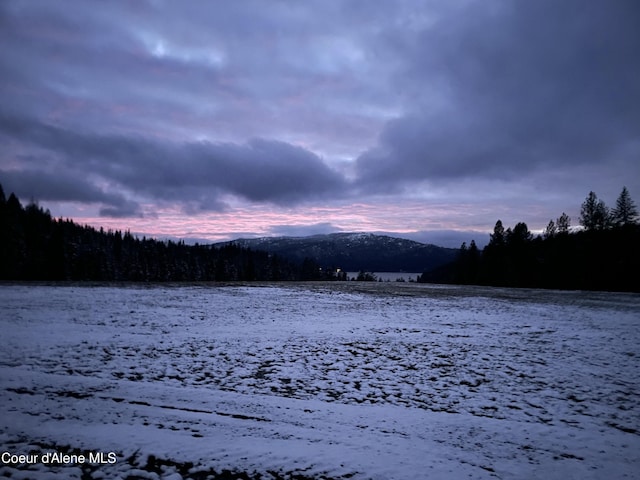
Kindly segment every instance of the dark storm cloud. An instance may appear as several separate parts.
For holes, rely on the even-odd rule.
[[[259,139],[255,139],[243,144],[199,142],[175,144],[131,136],[105,135],[68,130],[29,119],[0,115],[0,134],[10,141],[37,147],[47,158],[47,162],[22,157],[22,163],[39,162],[43,170],[36,175],[32,172],[19,171],[5,171],[4,175],[23,192],[30,192],[42,199],[104,202],[111,206],[102,210],[104,214],[123,214],[121,196],[107,195],[93,184],[93,178],[129,192],[142,193],[157,202],[176,201],[189,210],[214,210],[223,208],[222,195],[231,194],[256,202],[269,202],[283,205],[338,192],[344,187],[344,180],[324,164],[320,158],[304,149],[281,142]],[[72,177],[58,178],[60,172],[79,172]],[[61,195],[65,188],[71,189],[64,199]]]
[[[88,203],[97,203],[109,205],[101,210],[103,214],[115,217],[135,216],[140,215],[139,206],[134,202],[128,201],[121,194],[107,192],[92,184],[85,181],[80,175],[70,174],[63,172],[45,172],[41,170],[0,170],[0,181],[5,191],[16,193],[21,198],[37,202],[41,200]]]
[[[354,129],[357,107],[382,96],[382,90],[371,88],[376,77],[384,78],[377,69],[361,70],[361,47],[344,27],[351,21],[339,3],[325,2],[298,4],[271,1],[267,8],[259,2],[229,2],[210,4],[199,2],[142,2],[105,4],[98,8],[86,2],[68,1],[63,8],[49,2],[6,5],[8,26],[0,35],[3,44],[12,47],[0,50],[0,65],[5,65],[8,76],[0,81],[6,96],[5,103],[23,112],[33,112],[75,127],[82,121],[104,128],[133,129],[146,134],[165,135],[169,133],[212,135],[237,142],[242,135],[279,138],[283,130],[291,136],[314,137],[311,130],[333,125],[336,133]],[[356,130],[362,134],[369,122],[365,114],[359,122],[366,126]],[[360,80],[366,74],[370,88],[363,89]]]
[[[399,32],[394,38],[398,46],[398,55],[406,55],[406,63],[398,77],[398,87],[404,89],[414,105],[410,112],[388,123],[380,137],[378,146],[364,153],[358,160],[358,173],[366,185],[383,184],[390,188],[398,182],[423,179],[439,181],[464,177],[513,178],[541,168],[564,170],[621,159],[631,168],[638,158],[624,157],[625,150],[640,137],[640,21],[640,4],[633,1],[616,0],[612,2],[552,1],[481,2],[471,3],[463,10],[452,9],[429,28],[413,33]]]
[[[127,213],[119,199],[127,197],[129,206],[134,206],[133,196],[144,196],[147,203],[178,203],[186,211],[223,210],[228,193],[253,202],[285,205],[344,192],[345,180],[324,163],[324,159],[304,148],[277,139],[284,125],[328,127],[332,122],[322,113],[312,118],[313,102],[306,104],[304,90],[332,83],[328,77],[316,77],[314,63],[295,51],[305,44],[305,26],[314,24],[312,12],[275,3],[257,16],[251,3],[211,8],[195,3],[176,4],[151,2],[111,4],[96,8],[83,2],[71,2],[63,9],[47,2],[36,5],[13,2],[0,6],[3,25],[0,40],[11,48],[0,49],[2,104],[0,108],[0,128],[10,146],[3,153],[1,167],[11,163],[15,180],[20,169],[32,168],[52,177],[49,186],[62,184],[53,177],[61,171],[76,171],[68,197],[77,191],[86,194],[72,199],[105,203],[102,214],[117,215]],[[19,186],[39,198],[49,197],[50,188],[40,191],[42,183],[25,173]],[[305,119],[277,111],[271,105],[293,102],[305,111]],[[104,194],[105,187],[119,192],[119,197]],[[197,141],[194,137],[224,139]],[[306,137],[288,133],[285,138]],[[330,61],[320,69],[332,69]]]
[[[543,185],[547,192],[600,190],[604,177],[618,189],[619,178],[628,178],[630,192],[640,191],[637,140],[640,136],[638,6],[632,1],[522,0],[507,1],[439,0],[349,1],[192,2],[148,1],[99,3],[71,0],[64,3],[33,0],[0,2],[0,137],[0,175],[22,188],[21,197],[100,204],[104,215],[146,215],[156,207],[179,207],[189,213],[225,210],[241,203],[277,205],[284,216],[291,205],[358,197],[360,203],[403,204],[406,191],[436,203],[488,204],[525,197]],[[416,183],[437,185],[426,193],[411,191]],[[504,182],[498,196],[493,190],[497,179]]]

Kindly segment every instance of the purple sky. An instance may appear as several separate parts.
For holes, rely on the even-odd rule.
[[[384,1],[240,1],[236,2],[152,1],[119,2],[8,0],[0,3],[0,181],[6,193],[14,192],[25,202],[34,199],[57,216],[107,228],[128,229],[141,235],[206,240],[269,235],[301,235],[339,231],[397,232],[403,236],[455,247],[472,238],[483,244],[498,218],[508,227],[521,220],[537,231],[566,211],[577,225],[580,205],[591,189],[611,206],[625,184],[637,204],[640,200],[640,3],[634,0]]]

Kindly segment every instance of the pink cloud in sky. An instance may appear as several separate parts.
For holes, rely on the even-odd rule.
[[[460,219],[470,215],[472,205],[430,205],[415,201],[401,204],[367,203],[357,203],[326,206],[303,206],[284,209],[255,204],[235,207],[227,212],[205,212],[188,215],[176,208],[159,209],[155,216],[147,216],[140,218],[111,218],[92,215],[85,211],[75,211],[73,218],[79,223],[113,230],[130,231],[135,234],[163,238],[183,238],[214,242],[246,237],[282,235],[292,231],[305,232],[309,234],[333,231],[367,231],[394,232],[402,236],[421,231],[460,230]],[[465,218],[467,232],[476,230],[481,236],[485,222],[496,214],[495,208],[478,215],[477,208],[473,214],[478,216],[476,223]]]

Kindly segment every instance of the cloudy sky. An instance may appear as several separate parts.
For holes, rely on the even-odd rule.
[[[152,236],[207,240],[269,235],[301,235],[339,231],[396,232],[402,236],[458,247],[461,240],[485,242],[497,219],[509,226],[524,220],[534,231],[566,211],[577,225],[579,208],[590,189],[611,206],[625,184],[636,202],[640,201],[640,4],[635,0],[516,0],[378,1],[274,0],[225,2],[140,0],[133,2],[7,0],[0,3],[0,181],[6,193],[14,192],[25,202],[35,200],[57,217]]]

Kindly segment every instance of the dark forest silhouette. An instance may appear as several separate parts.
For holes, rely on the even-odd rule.
[[[570,219],[564,212],[556,221],[551,220],[542,235],[534,236],[523,221],[505,230],[501,220],[497,221],[488,245],[480,252],[473,240],[468,247],[464,242],[455,262],[443,268],[422,274],[417,281],[513,287],[623,291],[640,292],[640,230],[637,208],[624,187],[614,208],[610,209],[591,191],[582,205],[580,219],[581,230],[570,231]]]
[[[51,218],[51,213],[32,202],[24,208],[13,192],[7,199],[0,185],[0,280],[33,280],[56,281],[60,280],[95,281],[237,281],[318,280],[330,278],[330,273],[320,269],[311,259],[299,266],[276,255],[237,246],[232,244],[217,248],[206,245],[187,245],[183,242],[165,241],[135,237],[129,232],[97,230],[89,226],[81,226],[69,220]]]
[[[222,246],[200,245],[187,245],[182,241],[176,242],[134,237],[131,233],[79,225],[68,219],[54,219],[48,211],[32,202],[24,208],[13,192],[6,198],[0,184],[0,280],[85,281],[257,281],[330,280],[342,279],[333,268],[321,268],[315,259],[307,258],[298,264],[279,255],[230,244]],[[557,220],[551,220],[542,235],[534,236],[523,221],[506,230],[500,220],[496,222],[489,244],[481,251],[472,240],[468,246],[463,242],[455,262],[423,273],[417,282],[468,284],[513,287],[625,291],[640,292],[640,231],[637,208],[624,187],[613,209],[609,209],[592,191],[583,203],[579,220],[583,229],[572,231],[570,227],[571,220],[564,212]]]

